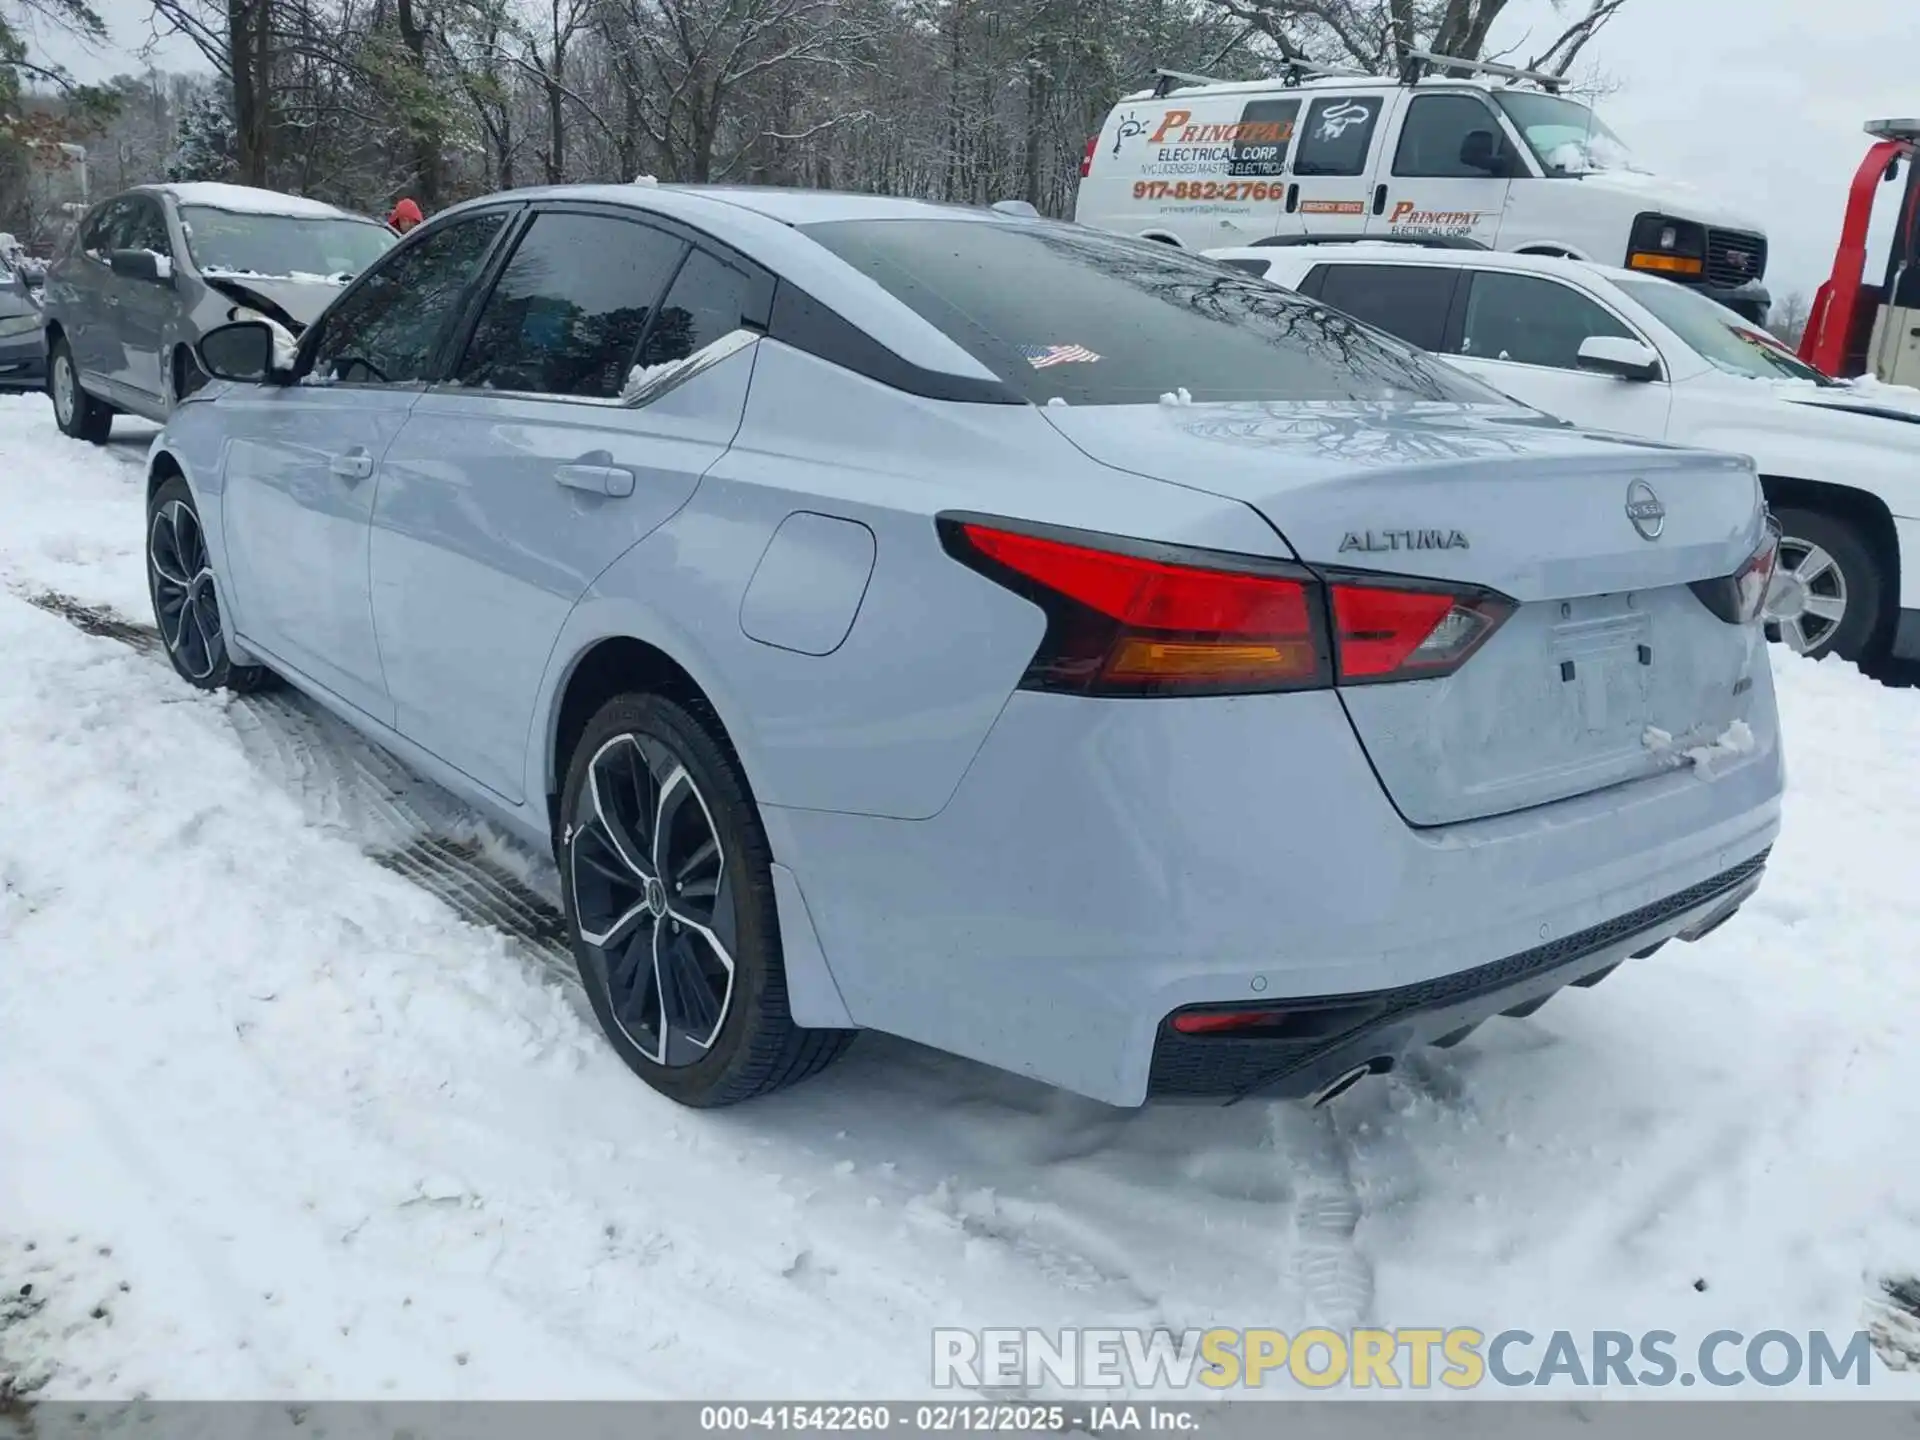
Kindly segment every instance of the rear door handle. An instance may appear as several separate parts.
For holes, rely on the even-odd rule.
[[[1388,196],[1388,186],[1383,183],[1376,186],[1372,207],[1372,213],[1377,216],[1384,212]]]
[[[636,481],[635,473],[623,467],[589,464],[567,464],[556,467],[555,478],[561,485],[595,494],[618,498],[630,496],[634,492]]]
[[[371,475],[373,468],[373,458],[362,448],[357,447],[351,451],[331,457],[328,470],[335,476],[350,480],[361,480]]]

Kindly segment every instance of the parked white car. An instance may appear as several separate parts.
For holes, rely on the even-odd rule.
[[[1752,456],[1784,533],[1770,611],[1780,639],[1799,652],[1870,660],[1886,654],[1920,659],[1920,391],[1829,379],[1807,366],[1779,341],[1698,292],[1641,274],[1564,259],[1364,241],[1344,244],[1248,247],[1208,251],[1213,259],[1303,293],[1441,356],[1520,401],[1581,426]]]
[[[1200,249],[1305,235],[1453,238],[1504,251],[1560,255],[1624,266],[1696,287],[1756,321],[1765,321],[1767,239],[1757,222],[1697,189],[1638,167],[1623,143],[1589,107],[1561,93],[1560,78],[1450,59],[1444,70],[1407,84],[1372,76],[1341,75],[1303,64],[1274,79],[1225,84],[1163,70],[1157,85],[1119,101],[1087,148],[1074,214],[1079,223]]]

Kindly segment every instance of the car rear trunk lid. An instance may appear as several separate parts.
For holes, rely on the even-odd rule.
[[[1495,590],[1518,602],[1503,626],[1451,676],[1340,687],[1344,707],[1384,788],[1409,823],[1430,827],[1510,812],[1652,777],[1687,762],[1686,750],[1717,745],[1734,762],[1756,730],[1754,668],[1768,663],[1758,626],[1727,623],[1708,610],[1690,584],[1732,575],[1761,543],[1765,523],[1756,474],[1746,460],[1582,433],[1522,412],[1447,407],[1168,405],[1153,407],[1047,408],[1047,418],[1081,449],[1104,464],[1244,500],[1280,532],[1299,557],[1336,584],[1342,571],[1390,574]]]

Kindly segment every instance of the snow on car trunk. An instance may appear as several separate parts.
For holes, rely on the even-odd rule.
[[[1692,587],[1735,575],[1764,538],[1759,484],[1746,461],[1617,439],[1599,439],[1524,415],[1450,406],[1165,405],[1046,408],[1045,417],[1096,460],[1236,498],[1256,507],[1304,560],[1333,578],[1344,570],[1423,578],[1457,588],[1467,608],[1479,586],[1520,604],[1483,615],[1490,632],[1451,674],[1342,686],[1342,699],[1384,787],[1412,823],[1447,824],[1567,798],[1671,770],[1675,756],[1645,739],[1654,730],[1693,745],[1712,744],[1735,723],[1753,726],[1752,762],[1771,761],[1774,737],[1762,640],[1755,625],[1728,623]]]
[[[203,697],[182,687],[162,661],[23,602],[50,589],[143,623],[141,445],[90,446],[59,437],[41,396],[0,405],[0,1190],[0,1371],[54,1398],[897,1397],[931,1392],[932,1326],[1449,1325],[1532,1330],[1508,1361],[1531,1370],[1553,1331],[1670,1329],[1683,1359],[1713,1330],[1883,1330],[1887,1355],[1903,1330],[1881,1282],[1920,1270],[1911,1138],[1920,1131],[1920,971],[1910,960],[1920,921],[1920,692],[1883,690],[1846,666],[1779,657],[1781,703],[1796,755],[1784,829],[1765,886],[1729,926],[1471,1037],[1313,1112],[1292,1103],[1118,1111],[871,1035],[832,1073],[748,1110],[688,1114],[633,1081],[539,958],[368,856],[420,802],[377,755],[296,699]],[[1920,1379],[1876,1365],[1870,1394],[1914,1398]],[[1525,1394],[1577,1398],[1580,1383],[1564,1373]],[[1753,1385],[1686,1395],[1752,1398]],[[1268,1394],[1303,1394],[1276,1370]]]

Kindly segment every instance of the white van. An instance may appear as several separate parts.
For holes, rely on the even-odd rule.
[[[1760,227],[1687,186],[1634,168],[1625,147],[1588,107],[1564,95],[1559,77],[1412,52],[1419,69],[1468,72],[1468,79],[1426,74],[1408,83],[1297,64],[1275,79],[1230,84],[1162,70],[1154,88],[1123,98],[1088,145],[1075,210],[1076,222],[1198,249],[1362,235],[1460,243],[1525,253],[1568,256],[1662,275],[1695,286],[1755,322],[1765,321],[1767,240]]]

